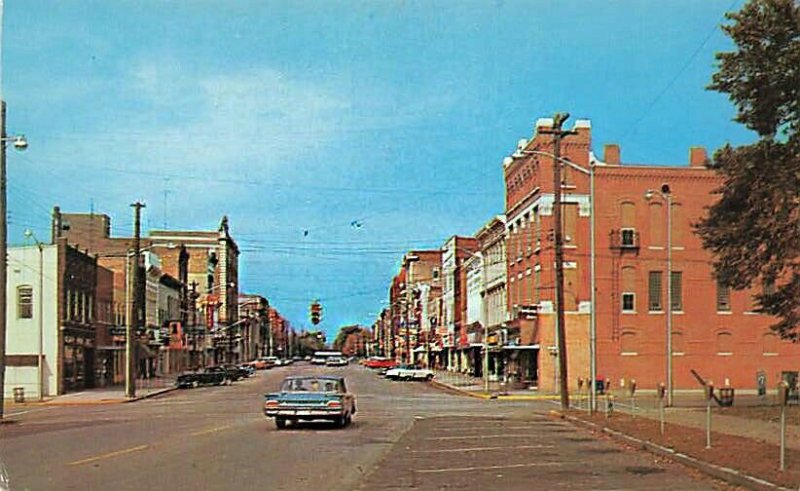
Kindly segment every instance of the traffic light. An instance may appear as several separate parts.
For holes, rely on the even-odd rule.
[[[310,317],[312,324],[316,325],[320,323],[321,319],[322,311],[322,305],[317,301],[313,301],[310,306]]]

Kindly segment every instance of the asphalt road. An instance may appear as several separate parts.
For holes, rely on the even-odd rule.
[[[387,381],[359,366],[321,368],[299,365],[259,372],[256,377],[227,386],[182,390],[133,404],[36,408],[10,417],[17,422],[0,426],[0,459],[7,468],[13,490],[236,490],[473,489],[478,490],[529,489],[534,482],[539,489],[717,489],[716,484],[689,474],[683,467],[655,461],[655,457],[601,440],[548,415],[549,403],[483,401],[449,394],[424,383]],[[351,427],[339,429],[323,423],[308,423],[280,431],[261,414],[262,394],[276,388],[284,375],[315,370],[346,374],[350,390],[357,395],[358,412]]]

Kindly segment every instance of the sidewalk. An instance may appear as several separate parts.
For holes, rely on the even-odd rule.
[[[502,385],[496,381],[489,381],[489,389],[488,394],[485,389],[486,384],[484,380],[467,374],[442,370],[434,370],[435,378],[434,376],[433,383],[447,389],[472,397],[483,399],[487,399],[514,400],[518,401],[525,400],[558,400],[558,394],[540,392],[535,389],[511,389]]]
[[[42,401],[34,400],[27,400],[23,403],[15,402],[12,398],[5,401],[6,407],[49,406],[105,405],[110,404],[119,404],[138,401],[169,392],[176,389],[175,381],[177,376],[158,377],[149,379],[136,379],[135,398],[126,398],[124,385],[101,388],[95,388],[46,398]]]

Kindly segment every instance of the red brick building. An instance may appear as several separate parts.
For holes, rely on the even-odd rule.
[[[583,170],[564,164],[562,184],[566,334],[570,382],[589,375],[589,341],[591,313],[590,265],[592,255],[590,233],[592,209],[590,171],[594,169],[595,218],[597,373],[619,386],[634,378],[640,387],[653,389],[667,378],[667,323],[672,322],[672,375],[675,389],[699,389],[691,369],[720,386],[727,384],[737,388],[755,388],[757,373],[764,373],[769,385],[779,380],[782,371],[795,371],[800,364],[800,347],[782,341],[768,329],[775,319],[754,313],[753,290],[737,292],[720,286],[712,276],[710,257],[691,228],[714,198],[712,193],[723,181],[706,166],[706,150],[692,147],[688,165],[672,166],[622,163],[618,145],[606,145],[602,162],[591,153],[591,123],[578,120],[573,127],[575,133],[562,139],[561,156]],[[553,180],[552,136],[538,130],[552,127],[552,119],[538,120],[534,137],[519,144],[518,158],[508,158],[504,164],[506,191],[507,241],[509,327],[518,333],[520,344],[530,346],[532,356],[522,368],[524,380],[550,391],[557,382],[556,372],[554,307]],[[671,275],[667,275],[667,259],[672,260]],[[533,306],[539,315],[530,315]]]

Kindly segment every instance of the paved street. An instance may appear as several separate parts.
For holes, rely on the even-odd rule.
[[[286,373],[320,370],[303,364],[258,373],[257,377],[226,386],[177,391],[156,398],[132,404],[19,409],[9,414],[14,423],[2,426],[0,456],[8,470],[13,490],[140,489],[207,490],[260,489],[283,490],[328,489],[529,489],[532,482],[545,489],[714,489],[709,482],[690,477],[682,467],[655,463],[651,455],[624,449],[548,416],[549,402],[484,401],[446,393],[423,383],[390,382],[359,366],[323,370],[347,374],[351,390],[358,395],[358,412],[351,427],[343,429],[311,423],[280,431],[260,414],[263,393],[274,388]]]

